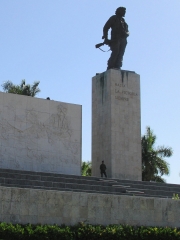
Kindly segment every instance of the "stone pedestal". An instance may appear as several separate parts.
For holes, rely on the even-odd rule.
[[[100,171],[99,167],[103,159],[107,167],[107,173],[108,177],[113,178],[135,180],[142,180],[141,153],[141,142],[140,95],[140,76],[134,72],[127,71],[113,70],[112,69],[97,75],[92,80],[92,176],[100,176]]]

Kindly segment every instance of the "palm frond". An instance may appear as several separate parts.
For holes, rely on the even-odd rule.
[[[160,176],[155,176],[153,181],[162,183],[166,183],[166,180]]]
[[[91,176],[92,169],[92,165],[91,162],[87,161],[89,162],[82,162],[81,171],[81,175],[84,176]]]
[[[172,156],[173,152],[172,148],[168,147],[160,146],[162,147],[158,147],[157,149],[157,153],[161,156],[164,157],[168,157]]]
[[[1,85],[4,91],[8,93],[20,94],[22,95],[31,96],[33,97],[37,95],[40,91],[40,88],[39,90],[38,86],[40,82],[39,81],[37,82],[33,82],[35,83],[31,86],[30,84],[26,84],[26,83],[25,79],[23,79],[20,84],[21,85],[15,85],[10,81],[9,80],[4,83]]]
[[[165,161],[164,157],[169,157],[171,156],[173,152],[171,148],[162,146],[162,147],[155,148],[155,145],[156,137],[150,127],[146,127],[146,134],[141,138],[142,154],[142,180],[145,181],[154,181],[165,182],[165,180],[161,177],[164,175],[169,175],[170,170],[169,166],[169,162]]]
[[[12,82],[8,80],[8,81],[5,82],[1,85],[4,91],[7,92],[8,92],[9,89],[13,87],[13,83]]]

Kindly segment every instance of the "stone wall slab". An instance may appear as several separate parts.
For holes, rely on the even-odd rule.
[[[82,133],[82,106],[79,105],[36,98],[14,94],[4,93],[0,92],[0,168],[35,171],[70,174],[80,175],[81,161]]]
[[[180,207],[179,200],[166,199],[162,198],[152,198],[132,196],[118,195],[111,195],[90,193],[70,192],[63,191],[45,190],[4,187],[0,187],[0,221],[25,224],[28,223],[35,224],[39,223],[44,224],[59,224],[73,225],[83,221],[84,223],[105,225],[112,224],[127,224],[135,226],[161,226],[180,227],[180,217],[179,219]]]

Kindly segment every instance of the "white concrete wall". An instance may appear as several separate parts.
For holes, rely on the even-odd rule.
[[[59,173],[80,175],[82,135],[82,106],[78,105],[36,98],[13,94],[4,93],[0,92],[0,168],[4,168],[22,170],[37,171]]]
[[[28,189],[14,188],[0,187],[0,222],[20,223],[24,224],[28,223],[35,224],[39,223],[44,224],[61,224],[74,225],[81,221],[92,224],[99,224],[103,225],[112,224],[126,224],[136,226],[161,226],[180,227],[180,201],[178,200],[154,198],[148,198],[144,197],[108,195],[92,193],[66,192],[47,190]]]
[[[134,180],[142,180],[141,153],[141,128],[140,105],[140,76],[133,72],[114,70],[111,69],[92,78],[92,84],[92,172],[93,176],[100,176],[100,172],[99,167],[103,159],[107,167],[107,176],[114,178]]]

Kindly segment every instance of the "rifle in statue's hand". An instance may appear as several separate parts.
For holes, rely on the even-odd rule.
[[[105,42],[97,44],[94,46],[97,48],[99,48],[105,44]]]
[[[105,39],[103,43],[96,44],[95,47],[100,49],[101,51],[106,52],[100,48],[101,46],[106,45],[110,46],[111,40]],[[108,49],[108,51],[109,51],[109,50]]]

